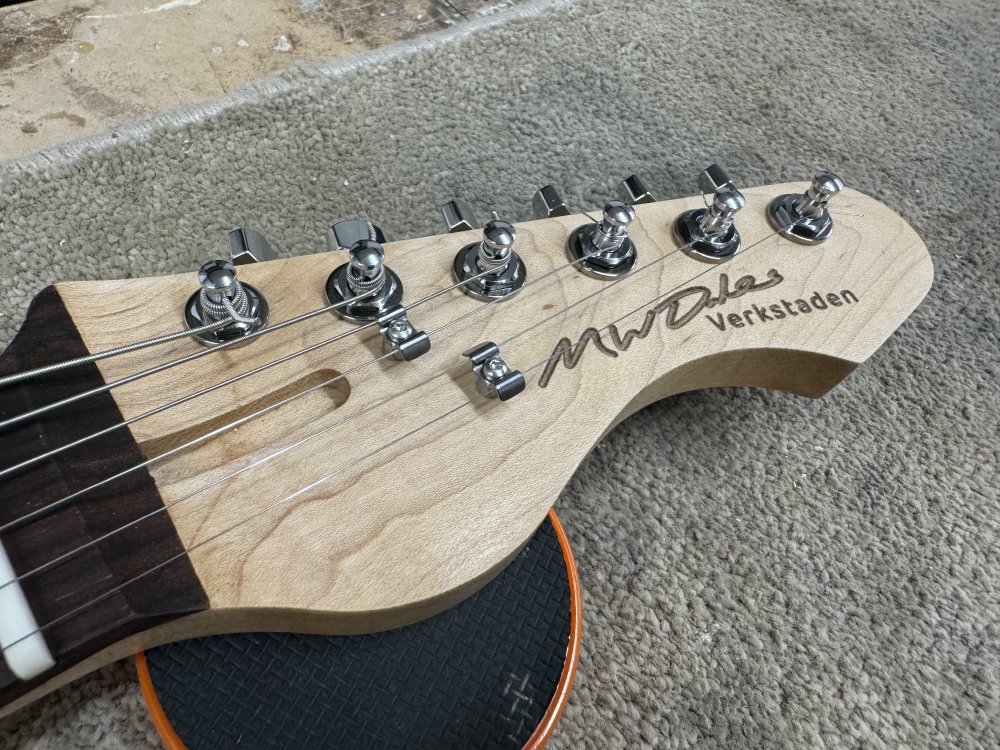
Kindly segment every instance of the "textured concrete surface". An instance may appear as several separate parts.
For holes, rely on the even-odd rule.
[[[0,11],[0,159],[13,158],[68,139],[95,134],[140,116],[211,98],[300,62],[322,63],[443,29],[469,18],[495,13],[514,4],[514,0],[404,0],[400,1],[320,0],[169,0],[33,0]]]
[[[54,279],[182,271],[216,251],[223,230],[245,221],[263,229],[286,254],[319,245],[324,224],[336,216],[365,213],[401,237],[438,232],[435,205],[454,193],[523,218],[534,185],[557,180],[575,203],[593,206],[609,195],[618,176],[638,168],[665,197],[690,193],[696,170],[717,158],[744,184],[776,183],[828,167],[900,212],[925,239],[935,259],[937,280],[926,302],[867,364],[822,401],[744,389],[685,394],[650,407],[615,429],[587,459],[557,504],[577,554],[585,595],[584,649],[576,689],[551,747],[997,747],[1000,743],[1000,483],[998,477],[1000,311],[996,204],[980,191],[1000,179],[999,17],[993,0],[964,0],[947,5],[889,2],[721,4],[695,0],[684,5],[631,1],[551,3],[375,60],[289,74],[208,107],[172,113],[110,139],[62,148],[3,170],[2,338],[9,338],[31,294]],[[35,748],[155,746],[127,664],[84,679],[0,724],[0,742]],[[361,85],[367,94],[346,110],[339,103]]]

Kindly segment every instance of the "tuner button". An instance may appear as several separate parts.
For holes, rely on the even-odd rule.
[[[245,227],[239,227],[229,232],[227,236],[230,260],[235,265],[244,265],[273,260],[277,257],[266,238],[260,233]]]
[[[638,175],[632,174],[624,179],[619,186],[624,200],[633,205],[656,202],[656,198],[648,188],[642,179]]]
[[[726,170],[718,164],[713,163],[704,169],[699,175],[697,181],[698,186],[703,194],[713,194],[724,187],[733,187],[733,183]]]
[[[554,185],[549,184],[540,188],[533,194],[532,205],[534,215],[540,219],[571,215],[570,210],[561,194]]]
[[[387,241],[386,236],[382,229],[368,220],[362,219],[349,219],[333,223],[327,233],[327,248],[332,251],[350,249],[357,241],[365,240],[383,243]]]
[[[448,232],[452,233],[471,230],[476,228],[479,224],[471,207],[463,200],[456,198],[447,202],[441,206],[441,210]]]

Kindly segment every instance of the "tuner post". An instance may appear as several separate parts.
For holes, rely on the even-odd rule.
[[[568,252],[571,260],[576,261],[576,267],[586,275],[602,279],[616,278],[630,271],[637,261],[637,249],[628,234],[628,227],[636,217],[634,206],[619,200],[611,200],[605,204],[601,220],[577,227],[571,234],[568,241]]]
[[[333,311],[342,318],[354,322],[376,321],[389,309],[400,304],[403,294],[403,286],[399,277],[384,264],[385,251],[380,242],[369,239],[357,239],[349,249],[349,261],[336,268],[329,276],[326,285],[326,295],[330,305],[338,305]]]
[[[490,301],[512,295],[522,288],[527,276],[527,269],[522,259],[515,251],[517,232],[513,225],[500,219],[494,212],[494,218],[483,227],[483,235],[480,242],[466,245],[456,254],[453,265],[453,274],[465,293],[479,300]]]
[[[829,201],[843,189],[844,183],[838,176],[830,172],[822,171],[814,176],[809,187],[803,194],[785,194],[774,198],[768,206],[767,215],[771,224],[782,236],[801,244],[811,245],[820,243],[829,238],[833,230],[833,220],[828,207]]]
[[[190,296],[184,308],[185,325],[190,329],[200,329],[217,324],[223,324],[211,330],[203,330],[193,336],[201,343],[210,346],[228,344],[262,330],[267,324],[269,310],[267,302],[261,292],[254,287],[238,280],[236,266],[230,261],[218,259],[205,263],[198,271],[200,289]]]
[[[738,252],[741,246],[741,238],[735,223],[735,216],[745,205],[745,197],[735,186],[724,169],[716,164],[712,164],[700,173],[697,184],[704,194],[711,194],[713,200],[706,207],[687,211],[678,216],[673,225],[674,238],[681,244],[681,250],[691,257],[705,262],[718,263],[726,261]]]

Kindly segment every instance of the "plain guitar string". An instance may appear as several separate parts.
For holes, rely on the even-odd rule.
[[[186,395],[68,443],[0,470],[0,479],[114,431],[156,415],[249,377],[369,329],[377,324],[376,320],[341,333],[232,377]],[[361,295],[305,314],[287,321],[282,325],[290,325],[372,295],[374,290]],[[426,303],[447,292],[492,272],[486,270],[480,274],[435,292],[408,305],[404,310],[409,310]],[[12,419],[20,421],[36,414],[85,397],[87,394],[79,394]],[[180,358],[137,374],[136,379],[180,363],[191,360]],[[201,355],[218,350],[221,346],[197,353]],[[12,421],[0,422],[0,430]],[[380,357],[365,364],[371,364],[384,358]],[[97,393],[96,389],[86,393]],[[248,336],[237,341],[245,341]],[[265,330],[277,330],[273,327]]]
[[[314,310],[234,340],[181,357],[66,398],[4,420],[0,422],[0,430],[10,427],[59,408],[144,378],[239,344],[249,342],[269,332],[273,332],[324,314],[366,298],[376,293],[372,290],[343,301]],[[485,271],[477,275],[435,292],[405,307],[407,311],[432,300],[442,294],[493,272]],[[316,347],[323,346],[348,336],[355,335],[377,325],[377,321],[371,321],[321,343]],[[296,357],[306,352],[302,351]]]
[[[243,518],[139,574],[25,634],[8,644],[5,650],[34,635],[61,623],[150,575],[156,571],[192,553],[240,527],[289,502],[311,491],[322,484],[351,469],[370,458],[395,446],[417,433],[443,420],[467,406],[488,397],[478,395],[465,401],[338,469],[300,488],[294,492]],[[772,232],[736,254],[723,263],[710,266],[664,293],[658,295],[625,317],[678,290],[692,281],[744,255],[780,233]],[[522,371],[525,375],[546,365],[553,357],[561,356],[561,352],[554,352]],[[624,319],[620,317],[597,331],[602,332]],[[605,289],[632,276],[628,274],[605,286]],[[508,340],[512,340],[537,327],[536,324]],[[568,310],[582,303],[582,299],[563,309]],[[677,248],[666,255],[669,255],[683,249],[686,245]],[[657,261],[653,261],[642,268],[647,268]],[[789,225],[786,229],[798,223],[800,219]],[[21,580],[20,576],[10,583]],[[446,373],[439,373],[434,379]]]
[[[468,363],[463,361],[318,431],[211,482],[138,518],[30,570],[5,584],[0,584],[0,590],[9,585],[47,570],[131,527],[147,520],[251,469],[268,462],[340,426],[443,376],[467,367]],[[357,366],[326,381],[218,428],[150,459],[146,463],[126,470],[0,527],[0,532],[21,527],[39,516],[53,511],[85,492],[112,481],[127,473],[160,460],[220,434],[349,375],[375,362],[386,359],[394,353],[390,352],[373,360]],[[657,264],[689,246],[684,245],[657,257],[631,274],[615,279],[541,321],[546,322],[572,309],[643,270]],[[434,335],[489,306],[503,300],[498,298],[476,308],[432,331],[427,335]],[[548,272],[531,283],[535,283],[589,257],[592,253]],[[505,340],[504,345],[538,327],[541,323],[536,323],[527,329]]]
[[[364,368],[390,357],[393,353],[386,353],[325,381],[202,435],[86,487],[0,526],[0,533],[19,528],[68,504],[82,495],[202,442],[327,386]],[[356,334],[375,325],[373,321],[223,381],[148,411],[129,420],[117,423],[90,435],[0,471],[0,478],[95,438],[206,394],[330,344]],[[586,260],[601,251],[596,250],[554,269],[524,284],[523,289]],[[409,305],[406,309],[411,309],[491,272],[486,271],[433,293]],[[432,331],[428,335],[436,334],[503,299],[499,298],[481,305]],[[315,315],[315,311],[290,320],[281,325],[289,325]],[[163,369],[190,358],[182,358],[159,368]],[[581,213],[596,223],[595,219],[586,212]],[[664,258],[676,252],[679,248],[659,258]],[[198,356],[208,352],[198,352]]]
[[[190,440],[163,453],[33,511],[0,527],[0,532],[19,528],[71,502],[87,492],[114,481],[131,472],[152,464],[225,432],[350,375],[376,362],[386,359],[394,354],[390,352],[359,365],[314,386]],[[147,519],[247,470],[275,458],[304,443],[442,376],[467,366],[464,361],[394,395],[382,400],[291,445],[244,467],[139,518],[39,566],[19,577],[0,586],[0,590],[26,577],[42,572],[128,528]],[[486,303],[431,331],[428,335],[434,335],[504,299],[499,298]],[[582,261],[595,253],[589,254],[551,270],[524,285],[523,289]],[[628,278],[624,276],[594,291],[563,310],[568,310]],[[662,261],[688,246],[684,245],[661,255],[635,271],[637,273]],[[588,213],[582,212],[589,218],[594,219]],[[447,289],[435,293],[442,295]]]

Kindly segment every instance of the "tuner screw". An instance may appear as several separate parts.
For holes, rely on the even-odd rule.
[[[353,243],[349,250],[349,261],[336,268],[329,276],[326,285],[326,294],[330,305],[339,305],[333,311],[342,318],[354,322],[376,321],[388,309],[400,304],[403,294],[403,285],[398,276],[384,264],[385,250],[379,242],[368,239],[360,239]]]
[[[587,275],[600,279],[615,278],[629,272],[634,266],[637,260],[637,252],[634,244],[628,235],[627,227],[636,217],[635,209],[629,204],[618,200],[611,200],[605,204],[601,221],[582,225],[571,233],[568,243],[568,251],[571,259],[575,261],[578,269]]]
[[[844,183],[839,177],[830,172],[822,171],[814,176],[809,187],[803,194],[786,194],[776,197],[768,206],[767,215],[772,226],[783,236],[798,243],[810,245],[819,243],[829,238],[833,230],[833,220],[828,208],[829,201],[844,188]]]
[[[453,273],[457,282],[462,283],[462,290],[474,298],[487,301],[512,295],[524,285],[527,274],[525,263],[514,250],[517,234],[515,227],[509,223],[500,219],[496,217],[483,227],[483,239],[479,242],[466,245],[456,254],[453,265]]]
[[[719,263],[729,259],[740,249],[741,239],[734,222],[735,216],[745,205],[745,197],[733,184],[725,170],[716,163],[703,170],[698,179],[699,188],[704,192],[712,194],[712,203],[706,207],[687,211],[678,216],[673,225],[674,236],[686,254],[696,259],[713,263]]]
[[[185,323],[189,329],[202,328],[228,319],[232,322],[210,331],[201,332],[194,337],[201,343],[211,346],[232,342],[263,329],[267,322],[269,311],[267,301],[257,289],[238,280],[236,268],[232,262],[219,259],[205,263],[199,270],[198,277],[201,288],[189,297],[184,309]]]

